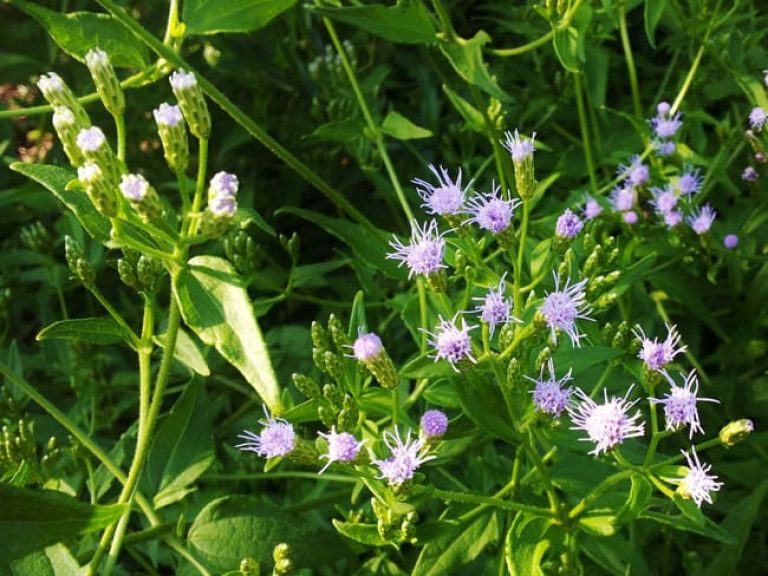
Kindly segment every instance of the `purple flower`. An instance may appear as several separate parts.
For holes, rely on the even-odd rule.
[[[674,325],[666,324],[667,332],[667,337],[663,342],[659,342],[657,338],[653,340],[647,337],[641,327],[637,327],[632,331],[641,343],[641,349],[638,353],[638,357],[643,361],[647,369],[654,371],[662,371],[664,367],[670,363],[677,355],[686,351],[688,347],[684,345],[677,347],[681,338]]]
[[[663,404],[666,422],[666,429],[674,431],[678,430],[686,425],[690,426],[690,439],[695,432],[703,433],[696,405],[698,401],[714,402],[719,403],[717,399],[703,398],[697,398],[698,388],[698,382],[695,370],[691,371],[685,378],[683,387],[679,387],[668,373],[663,372],[671,386],[671,390],[663,399],[649,398],[653,404]]]
[[[571,239],[577,236],[583,227],[583,223],[579,217],[569,209],[566,209],[559,217],[556,223],[555,233],[558,237]]]
[[[124,197],[129,201],[139,203],[146,197],[150,186],[147,180],[141,174],[123,174],[120,182],[119,187]]]
[[[571,394],[573,393],[573,388],[563,386],[572,379],[572,370],[569,370],[563,377],[558,380],[555,375],[554,362],[550,359],[547,364],[549,372],[549,378],[544,378],[544,366],[542,366],[540,376],[536,379],[527,376],[525,377],[535,383],[535,389],[532,391],[534,404],[539,411],[557,417],[567,408]]]
[[[88,161],[78,168],[78,178],[84,185],[93,184],[103,177],[103,172],[99,166],[94,162]]]
[[[85,153],[90,152],[95,152],[101,148],[106,142],[106,138],[102,130],[96,126],[91,126],[93,127],[81,129],[77,137],[77,144],[81,151]]]
[[[751,166],[747,166],[743,171],[741,175],[742,180],[749,182],[754,182],[759,178],[759,174],[755,168]]]
[[[242,450],[255,452],[260,456],[268,458],[283,456],[288,454],[294,450],[296,441],[295,431],[291,423],[283,419],[272,417],[264,406],[265,420],[258,420],[264,427],[259,435],[247,430],[238,436],[247,442],[235,446]]]
[[[421,179],[413,179],[412,182],[417,185],[417,191],[424,202],[422,206],[426,208],[429,214],[448,215],[458,214],[463,208],[466,190],[472,185],[472,180],[467,184],[466,188],[462,190],[462,173],[460,167],[455,182],[451,180],[447,170],[440,166],[439,170],[430,163],[429,168],[436,177],[438,182],[436,186]]]
[[[624,213],[623,218],[624,223],[629,224],[627,225],[632,225],[636,224],[638,220],[638,216],[636,212],[634,211],[629,211]]]
[[[633,155],[630,159],[630,163],[627,165],[620,165],[617,171],[618,176],[626,181],[632,186],[640,186],[648,182],[650,175],[648,166],[643,163],[641,157],[638,155]]]
[[[683,497],[689,498],[693,499],[697,506],[701,507],[702,502],[706,501],[707,503],[712,504],[711,492],[719,491],[724,484],[716,481],[718,476],[708,474],[711,465],[701,463],[695,450],[695,447],[691,447],[691,453],[682,452],[688,464],[688,470],[686,476],[679,480],[679,491]]]
[[[631,210],[635,203],[637,194],[634,188],[630,186],[620,186],[622,187],[617,187],[611,192],[610,201],[614,210],[625,212]]]
[[[374,333],[360,333],[352,346],[353,351],[353,355],[358,361],[365,362],[372,360],[379,356],[383,350],[383,343],[379,336]]]
[[[758,107],[753,108],[749,115],[749,121],[751,128],[757,131],[760,131],[768,120],[768,116],[763,108],[758,106]]]
[[[653,140],[653,147],[656,151],[657,155],[664,157],[672,155],[676,149],[676,145],[674,141],[668,140]]]
[[[517,129],[513,133],[509,131],[505,132],[505,139],[502,143],[504,147],[508,150],[514,162],[521,162],[532,157],[535,150],[534,141],[536,135],[535,131],[530,138],[521,137]]]
[[[580,398],[580,403],[568,406],[567,410],[574,425],[570,429],[577,430],[584,430],[588,437],[581,440],[595,442],[595,447],[589,454],[598,455],[622,443],[626,438],[644,436],[644,425],[643,421],[637,422],[642,417],[638,410],[631,416],[627,413],[637,401],[627,402],[633,386],[630,387],[623,398],[617,397],[608,398],[607,390],[604,390],[604,404],[598,404],[580,389],[576,388],[575,395]]]
[[[465,321],[462,317],[461,329],[455,325],[458,314],[451,320],[446,320],[439,316],[440,322],[434,333],[423,330],[430,336],[429,343],[434,349],[433,357],[436,362],[440,360],[447,360],[451,365],[454,371],[458,372],[457,363],[466,358],[475,364],[476,361],[472,355],[472,348],[469,333],[475,326],[470,327],[466,325]]]
[[[448,424],[448,417],[441,411],[436,409],[432,409],[425,412],[420,419],[420,425],[421,435],[425,438],[438,438],[443,436],[447,430]]]
[[[236,199],[233,196],[221,195],[219,196],[215,196],[208,201],[208,208],[213,215],[218,218],[231,218],[236,213],[238,206]]]
[[[703,177],[700,176],[698,168],[690,171],[687,171],[680,175],[677,182],[677,189],[680,194],[689,196],[697,193],[700,189],[703,182]]]
[[[49,72],[48,75],[44,74],[40,76],[37,82],[38,87],[48,101],[52,98],[48,95],[62,92],[65,90],[65,86],[64,82],[60,76],[54,72]]]
[[[496,288],[491,288],[484,298],[474,298],[472,299],[482,301],[482,304],[476,307],[475,311],[480,313],[481,320],[489,325],[490,335],[492,337],[497,325],[505,324],[512,320],[516,320],[511,314],[511,303],[509,299],[505,298],[505,273]]]
[[[193,73],[181,69],[172,73],[169,79],[169,81],[174,91],[181,91],[193,88],[197,85],[197,81]]]
[[[411,223],[412,229],[410,243],[406,245],[396,238],[388,244],[396,251],[387,254],[386,258],[400,261],[400,266],[405,263],[409,269],[409,279],[415,274],[421,274],[427,276],[436,273],[441,269],[446,267],[443,263],[443,258],[445,243],[444,238],[438,232],[437,222],[433,219],[420,226],[415,220]]]
[[[679,198],[672,186],[668,186],[664,188],[655,187],[651,188],[651,193],[653,197],[651,204],[659,215],[663,215],[673,210],[677,204]]]
[[[378,467],[382,478],[386,478],[390,486],[399,486],[408,480],[412,479],[416,470],[425,462],[435,458],[426,454],[425,439],[421,438],[412,439],[410,429],[404,441],[400,436],[399,430],[395,426],[394,433],[388,432],[383,433],[383,440],[390,452],[390,457],[386,459],[375,460],[371,462]]]
[[[677,132],[682,125],[679,112],[670,116],[671,108],[667,102],[660,102],[657,108],[657,116],[649,120],[653,128],[656,137],[663,140],[674,137]]]
[[[702,235],[708,232],[716,216],[716,213],[709,204],[706,204],[686,219],[686,221],[697,235]]]
[[[553,340],[557,342],[557,331],[560,330],[566,333],[570,338],[573,346],[580,346],[580,340],[581,336],[575,323],[576,319],[593,320],[585,315],[591,310],[585,299],[586,278],[575,284],[570,285],[570,279],[566,281],[566,285],[561,292],[560,287],[560,278],[554,274],[555,290],[547,295],[539,309],[552,333]]]
[[[733,234],[729,234],[725,236],[723,242],[724,246],[728,249],[735,249],[739,242],[739,239],[737,235]]]
[[[583,211],[585,219],[590,220],[595,218],[601,214],[603,210],[603,208],[599,202],[594,198],[588,195],[587,195],[584,209]]]
[[[682,213],[676,210],[672,210],[664,214],[664,222],[668,229],[673,228],[681,223],[683,219]]]
[[[518,199],[504,200],[499,195],[500,188],[494,182],[492,186],[492,192],[489,194],[479,194],[467,202],[467,207],[466,212],[472,216],[466,222],[474,222],[482,229],[490,231],[495,234],[502,233],[510,226],[514,210],[520,203]]]
[[[170,105],[166,103],[162,103],[158,108],[153,111],[153,113],[155,120],[158,125],[175,126],[182,122],[183,118],[180,108],[175,105]]]
[[[211,178],[209,185],[209,197],[224,196],[229,196],[233,198],[237,195],[239,187],[238,179],[236,175],[224,171],[220,171]]]
[[[318,473],[322,473],[334,462],[351,462],[356,458],[365,441],[357,441],[353,435],[347,432],[337,433],[334,425],[329,433],[318,432],[318,436],[324,437],[327,443],[328,453],[320,455],[320,459],[327,459],[328,461]]]

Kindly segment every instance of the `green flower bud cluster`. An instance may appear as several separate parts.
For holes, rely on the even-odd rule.
[[[25,247],[32,251],[42,254],[49,254],[52,244],[52,240],[48,231],[40,221],[36,221],[22,228],[19,235],[21,241]]]
[[[291,549],[288,543],[278,543],[273,550],[273,557],[274,563],[273,576],[286,576],[290,574],[294,571],[294,565],[291,556]]]
[[[223,247],[227,258],[235,267],[240,274],[246,275],[250,274],[257,268],[256,263],[256,259],[258,247],[251,236],[249,236],[245,230],[236,230],[225,236],[223,240]]]
[[[0,469],[4,471],[15,469],[24,461],[36,468],[37,464],[37,454],[36,443],[34,433],[34,423],[20,419],[16,428],[6,425],[2,427],[2,443],[0,446]]]
[[[415,542],[415,538],[416,526],[419,520],[418,515],[413,509],[405,513],[398,513],[382,501],[374,497],[371,500],[372,509],[377,520],[377,530],[381,538],[397,546],[406,542]]]
[[[95,270],[88,260],[85,258],[82,246],[68,234],[65,238],[65,255],[67,263],[72,274],[81,281],[84,285],[91,285],[94,283],[96,276]]]
[[[261,576],[261,571],[260,566],[258,561],[252,558],[246,558],[241,561],[239,568],[240,574],[243,576]]]

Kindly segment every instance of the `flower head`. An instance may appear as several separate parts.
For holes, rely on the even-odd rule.
[[[649,121],[655,133],[655,137],[663,140],[674,137],[677,132],[682,125],[682,121],[680,120],[681,114],[678,112],[673,115],[670,114],[671,108],[667,102],[660,102],[657,108],[658,115]]]
[[[602,213],[603,209],[602,205],[594,198],[588,195],[587,195],[583,212],[585,219],[588,220],[594,219]]]
[[[614,188],[609,199],[614,210],[625,212],[631,210],[634,206],[637,198],[637,194],[634,188],[630,186],[622,186]]]
[[[729,234],[725,236],[723,242],[724,246],[728,249],[735,249],[739,242],[739,239],[737,235],[733,234]]]
[[[567,208],[557,219],[555,230],[555,235],[559,237],[571,239],[577,236],[582,229],[584,225],[582,221],[574,212]]]
[[[700,209],[689,216],[686,221],[697,235],[702,235],[708,232],[716,216],[716,212],[714,210],[709,204],[704,204]]]
[[[699,191],[703,182],[703,178],[700,174],[698,169],[692,169],[694,170],[687,171],[680,175],[677,181],[677,189],[681,195],[691,196]]]
[[[210,199],[208,203],[208,208],[215,218],[229,218],[233,217],[237,210],[238,206],[236,199],[232,196],[224,195],[219,195]]]
[[[542,412],[557,417],[567,408],[571,394],[573,393],[573,388],[563,386],[572,379],[572,370],[569,370],[563,377],[558,380],[555,374],[554,363],[551,358],[547,363],[549,374],[548,378],[544,378],[544,366],[542,366],[539,378],[535,379],[527,376],[525,377],[535,383],[535,389],[532,391],[534,403],[537,409]]]
[[[678,202],[679,198],[675,190],[671,185],[664,188],[655,187],[651,188],[651,193],[653,197],[651,204],[659,215],[665,215],[674,209]]]
[[[410,243],[406,245],[397,239],[388,243],[395,251],[386,255],[388,259],[399,260],[401,264],[406,264],[409,269],[409,278],[416,274],[421,274],[427,276],[436,273],[441,269],[446,267],[443,262],[443,257],[445,245],[445,240],[438,231],[437,222],[433,219],[420,226],[415,220],[411,223],[412,229]]]
[[[88,161],[78,168],[78,179],[84,184],[92,184],[103,177],[103,172],[96,162]]]
[[[432,409],[425,412],[420,419],[420,425],[421,435],[426,438],[438,438],[443,436],[447,430],[448,424],[448,419],[445,413],[436,409]]]
[[[149,182],[140,174],[125,174],[121,176],[121,181],[119,187],[124,197],[131,202],[141,202],[146,196],[150,187]]]
[[[65,85],[63,80],[56,72],[49,72],[48,75],[44,74],[40,76],[37,82],[38,87],[48,101],[51,99],[51,94],[59,93],[65,91]]]
[[[360,333],[352,346],[354,358],[362,362],[366,362],[375,358],[383,351],[383,344],[381,339],[376,333]]]
[[[296,435],[292,424],[282,418],[273,418],[264,406],[265,419],[258,421],[264,426],[260,435],[246,430],[239,437],[246,441],[236,447],[242,450],[255,452],[260,456],[269,458],[287,455],[295,449]]]
[[[677,331],[676,326],[667,324],[667,337],[663,342],[659,342],[657,338],[652,340],[646,336],[642,328],[638,327],[633,330],[634,335],[641,341],[641,348],[637,356],[643,361],[647,369],[654,371],[661,371],[679,354],[687,350],[687,346],[683,345],[678,347],[681,337]]]
[[[479,194],[467,202],[467,207],[466,212],[472,216],[466,222],[474,222],[482,229],[487,230],[495,234],[503,233],[510,226],[514,210],[521,202],[516,199],[504,200],[499,196],[500,188],[494,182],[492,186],[492,192],[488,194]]]
[[[423,201],[422,205],[426,208],[429,214],[448,215],[458,214],[463,208],[466,190],[472,185],[472,180],[467,184],[466,188],[462,189],[462,172],[459,168],[455,182],[451,180],[447,170],[440,165],[439,169],[430,163],[429,168],[436,177],[439,184],[435,185],[421,179],[413,179],[412,181],[417,187],[418,192]]]
[[[706,501],[707,503],[712,504],[711,492],[719,491],[724,484],[716,481],[718,476],[708,474],[711,465],[701,463],[695,450],[695,447],[691,447],[691,453],[682,452],[688,464],[688,470],[686,476],[679,480],[679,492],[685,497],[693,499],[697,506],[701,507],[702,502]]]
[[[379,469],[382,478],[386,478],[391,486],[399,486],[408,480],[412,479],[416,470],[425,462],[435,458],[426,454],[426,444],[423,438],[411,438],[412,435],[410,429],[404,441],[401,437],[399,430],[395,426],[394,433],[388,432],[383,433],[383,440],[390,452],[389,458],[372,461]]]
[[[670,210],[668,213],[664,213],[663,217],[665,225],[670,229],[673,228],[681,223],[683,219],[682,213],[676,210]]]
[[[633,225],[637,223],[639,218],[636,212],[632,210],[623,213],[623,219],[624,223],[629,225]]]
[[[506,276],[506,272],[497,286],[489,290],[485,297],[472,299],[483,302],[475,308],[476,312],[480,313],[481,320],[489,325],[490,336],[492,337],[497,325],[503,325],[515,319],[511,314],[511,303],[509,299],[505,297],[505,290],[506,286],[504,278]]]
[[[574,346],[580,346],[580,340],[581,336],[576,325],[576,319],[593,320],[586,315],[590,308],[586,301],[585,290],[587,278],[570,286],[570,279],[566,281],[564,288],[560,291],[560,278],[554,274],[555,290],[548,294],[539,309],[552,333],[553,340],[557,341],[557,331],[560,330],[568,334]]]
[[[618,175],[632,186],[640,186],[648,182],[650,175],[648,166],[643,163],[641,157],[637,154],[630,157],[630,163],[626,165],[620,165],[617,171]]]
[[[517,129],[513,133],[509,131],[505,132],[505,139],[502,143],[504,147],[508,150],[514,162],[521,162],[531,157],[535,151],[534,140],[536,135],[535,131],[530,138],[521,137]]]
[[[698,388],[698,382],[695,370],[691,371],[685,378],[683,388],[677,385],[669,374],[663,372],[671,386],[671,390],[663,399],[651,398],[650,401],[655,404],[663,404],[666,422],[666,429],[675,431],[687,425],[690,427],[690,437],[693,437],[694,432],[704,433],[700,423],[697,407],[697,401],[720,402],[716,399],[704,398],[697,398]]]
[[[474,363],[476,361],[472,355],[472,348],[469,333],[476,326],[467,326],[465,321],[462,317],[461,324],[461,329],[456,325],[457,315],[451,320],[446,320],[439,316],[440,322],[434,333],[424,330],[430,337],[429,344],[434,348],[433,357],[436,362],[440,360],[447,360],[455,371],[458,372],[457,363],[464,359],[467,359]]]
[[[195,76],[193,73],[182,70],[177,70],[172,73],[169,79],[169,81],[174,91],[181,91],[193,88],[198,84]]]
[[[347,432],[337,433],[334,425],[329,433],[318,432],[318,435],[326,439],[328,449],[327,453],[320,455],[320,459],[327,459],[328,461],[319,472],[322,473],[334,462],[351,462],[356,458],[365,441],[359,441],[351,434]]]
[[[96,126],[91,126],[93,127],[81,129],[77,137],[77,144],[81,151],[85,153],[98,151],[106,142],[106,138],[102,130]]]
[[[758,107],[753,108],[749,115],[749,121],[751,128],[755,130],[760,131],[768,120],[768,116],[763,108],[758,106]]]
[[[759,174],[755,168],[751,166],[747,166],[742,172],[741,177],[743,181],[750,182],[754,182],[759,178]]]
[[[220,171],[211,178],[209,186],[209,197],[224,196],[236,197],[239,187],[238,179],[236,175],[222,171]]]
[[[85,58],[86,64],[89,69],[92,68],[108,66],[111,64],[109,57],[106,52],[98,48],[92,48],[86,53]]]
[[[598,404],[580,389],[576,389],[575,394],[581,399],[578,404],[566,406],[574,425],[570,429],[586,431],[588,437],[582,440],[595,442],[595,447],[589,454],[598,455],[622,443],[626,438],[644,436],[644,423],[640,421],[641,415],[638,410],[631,416],[627,413],[637,401],[628,402],[628,398],[633,386],[630,387],[624,397],[616,397],[608,398],[607,390],[604,390],[604,404]]]
[[[162,103],[157,109],[153,110],[153,114],[156,122],[158,125],[173,126],[177,126],[183,119],[182,113],[180,109],[177,105],[170,105],[166,103]]]
[[[653,147],[656,152],[658,156],[666,157],[672,155],[676,149],[676,145],[674,141],[670,140],[662,140],[656,139],[652,141]]]

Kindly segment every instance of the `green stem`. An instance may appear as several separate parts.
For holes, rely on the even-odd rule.
[[[585,110],[584,97],[584,91],[582,86],[580,72],[572,74],[574,81],[574,86],[583,148],[589,176],[592,193],[596,195],[598,188],[598,182],[592,152],[592,148],[587,117]]]
[[[443,33],[448,41],[453,42],[458,38],[450,20],[449,14],[443,5],[441,0],[433,0],[433,5],[437,14],[443,29]]]
[[[660,439],[658,425],[658,416],[657,403],[653,401],[655,397],[655,385],[649,381],[650,416],[651,424],[651,438],[647,452],[643,464],[647,467],[652,462]]]
[[[112,0],[97,0],[114,18],[125,26],[140,40],[160,56],[175,66],[194,73],[202,90],[240,125],[282,161],[323,194],[351,218],[378,236],[382,233],[340,193],[333,188],[268,134],[240,109],[223,93],[201,75],[185,60],[172,49],[165,45],[146,30],[120,6]]]
[[[570,511],[568,516],[573,519],[578,517],[582,512],[586,510],[588,506],[596,500],[609,488],[616,483],[629,479],[634,472],[630,470],[626,470],[617,473],[607,478],[599,484],[576,504]]]
[[[635,64],[632,50],[628,33],[625,8],[623,2],[619,7],[619,24],[621,40],[630,83],[634,112],[637,118],[642,118],[643,114]]]
[[[693,446],[698,454],[708,449],[722,445],[722,442],[718,436],[695,445]],[[684,458],[682,454],[669,458],[653,465],[652,468],[657,468],[670,465],[680,461]]]
[[[126,131],[124,115],[120,115],[115,117],[117,144],[117,157],[121,162],[125,162],[126,154]]]
[[[189,192],[187,188],[187,181],[186,176],[183,170],[178,170],[176,174],[179,188],[179,193],[181,198],[182,204],[182,214],[185,215],[189,213],[190,209],[190,201]]]
[[[178,10],[179,4],[178,0],[170,0],[166,28],[163,40],[163,45],[170,46],[173,42],[175,33],[179,24]]]
[[[545,508],[508,501],[493,497],[479,495],[461,492],[453,492],[436,489],[431,493],[431,497],[448,502],[457,502],[469,504],[481,504],[496,508],[520,512],[525,512],[537,516],[551,518],[555,517],[552,511]]]
[[[388,175],[404,213],[409,223],[414,220],[414,216],[406,198],[387,150],[382,133],[371,112],[355,74],[349,62],[345,49],[340,41],[333,25],[329,19],[323,18],[324,23],[333,43],[354,93],[358,104],[387,171]]]
[[[151,358],[153,350],[154,324],[154,299],[150,294],[144,297],[144,310],[141,341],[138,348],[139,370],[140,381],[139,384],[139,414],[138,435],[141,436],[145,425],[149,409],[151,386]]]
[[[196,236],[199,225],[199,219],[194,218],[200,211],[204,194],[206,181],[208,158],[209,143],[208,139],[199,139],[199,150],[198,167],[195,191],[190,212],[184,215],[187,219],[186,228],[182,228],[182,237],[186,238]]]
[[[523,200],[522,207],[523,211],[521,227],[520,228],[518,250],[514,272],[513,300],[514,304],[514,315],[520,319],[523,309],[523,303],[521,291],[522,277],[522,271],[529,218],[529,213],[530,209],[528,200]]]
[[[489,54],[502,57],[516,56],[530,51],[551,41],[554,35],[554,28],[548,32],[535,40],[523,45],[511,48],[501,49],[495,49],[491,48],[486,50]]]
[[[122,316],[103,295],[95,284],[85,284],[85,286],[102,306],[121,328],[129,339],[132,348],[137,348],[140,344],[140,339],[130,327]]]

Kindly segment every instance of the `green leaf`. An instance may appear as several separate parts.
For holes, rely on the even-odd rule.
[[[504,554],[508,570],[512,576],[538,576],[543,573],[540,566],[544,554],[550,545],[549,540],[543,539],[551,524],[551,520],[527,514],[522,512],[517,514],[507,534],[505,541]]]
[[[116,521],[122,514],[125,509],[125,505],[94,506],[82,503],[59,492],[31,490],[0,484],[0,557],[9,560],[16,559],[55,543],[101,529]]]
[[[457,394],[466,415],[488,434],[514,444],[518,442],[517,434],[511,425],[506,403],[498,386],[485,375],[479,374],[477,370],[473,370],[463,375],[462,379],[454,379]]]
[[[560,348],[553,356],[556,366],[561,366],[565,369],[572,369],[574,377],[575,376],[594,366],[599,365],[624,355],[625,351],[622,349],[605,346],[593,346],[589,348],[589,353],[585,354],[580,348]]]
[[[175,359],[182,363],[198,375],[205,376],[210,376],[210,370],[205,359],[197,345],[190,335],[184,329],[179,328],[174,354]],[[156,336],[153,340],[160,348],[165,348],[166,336],[166,332]]]
[[[332,520],[333,525],[342,536],[351,540],[367,546],[373,546],[378,547],[390,545],[388,541],[381,537],[376,524],[368,524],[345,522],[336,519]]]
[[[154,494],[153,505],[158,509],[180,500],[194,489],[189,486],[205,472],[215,460],[211,426],[211,404],[205,394],[201,384],[197,382],[191,382],[177,401],[170,413],[162,419],[147,457],[146,473],[143,484],[147,494]]]
[[[334,533],[321,531],[312,526],[309,519],[293,514],[288,514],[276,507],[261,503],[252,497],[235,495],[221,498],[210,502],[198,515],[189,531],[187,541],[192,553],[217,573],[237,569],[242,558],[251,557],[261,563],[273,564],[272,554],[275,544],[286,542],[291,545],[291,557],[297,568],[308,567],[315,569],[322,565],[334,562],[346,556],[349,552]]]
[[[439,47],[458,74],[469,83],[478,87],[490,95],[502,100],[507,100],[507,96],[499,87],[490,74],[483,60],[482,53],[482,46],[492,40],[486,32],[480,30],[472,39],[463,42],[441,43]]]
[[[555,52],[563,67],[570,72],[580,73],[580,66],[578,53],[579,47],[579,31],[573,26],[562,28],[554,26],[553,44]]]
[[[406,140],[426,138],[430,137],[434,134],[430,130],[423,128],[413,123],[409,119],[394,111],[390,111],[385,118],[381,126],[381,130],[385,133],[399,140]]]
[[[446,95],[459,113],[464,119],[469,129],[480,133],[484,133],[485,127],[483,116],[476,108],[463,98],[450,89],[447,85],[443,84],[442,87]]]
[[[599,536],[610,536],[616,533],[617,529],[617,520],[615,515],[596,514],[594,515],[590,515],[579,518],[579,523],[582,529],[589,533]]]
[[[108,219],[101,215],[92,204],[85,194],[80,192],[66,189],[67,184],[76,177],[74,173],[56,166],[15,162],[9,168],[37,182],[49,190],[73,212],[88,233],[96,240],[102,243],[107,243],[110,239],[111,226]]]
[[[97,318],[83,318],[57,321],[44,328],[37,334],[36,339],[40,341],[54,339],[71,340],[100,345],[112,344],[127,339],[127,335],[116,321],[110,317]]]
[[[307,9],[318,15],[356,26],[392,42],[414,44],[430,44],[436,41],[436,31],[428,12],[419,0],[399,0],[395,6],[387,6],[379,4],[347,7],[342,8],[308,5]]]
[[[44,551],[37,551],[11,563],[9,570],[13,576],[82,576],[83,570],[68,548],[62,544],[47,547]],[[0,575],[5,573],[1,571],[4,565],[0,564]]]
[[[629,574],[640,576],[651,576],[651,572],[641,551],[617,534],[610,537],[585,535],[579,542],[588,556],[607,571],[615,576],[625,576]]]
[[[499,520],[496,512],[487,512],[477,515],[468,520],[453,522],[441,522],[442,526],[436,537],[429,540],[420,553],[411,576],[435,576],[454,573],[456,568],[475,559],[484,551],[485,547],[499,539]]]
[[[704,523],[700,524],[685,515],[670,515],[647,510],[638,516],[638,518],[651,520],[658,523],[670,526],[676,529],[699,534],[726,544],[734,544],[736,539],[704,516]]]
[[[248,32],[260,29],[265,26],[272,20],[296,4],[297,0],[184,0],[182,11],[182,20],[186,25],[188,34],[196,34],[201,35],[225,32]]]
[[[728,514],[721,524],[721,528],[734,536],[736,541],[721,548],[714,560],[708,566],[704,576],[717,576],[721,574],[735,574],[737,565],[742,556],[743,550],[757,515],[760,511],[762,502],[768,488],[768,480],[764,480],[753,492],[744,498],[731,508]]]
[[[644,16],[645,32],[651,47],[656,48],[655,39],[655,32],[666,7],[666,0],[645,0],[644,9]]]
[[[283,411],[280,390],[262,334],[255,317],[249,297],[237,274],[227,261],[214,256],[198,256],[191,259],[187,266],[176,270],[172,279],[173,290],[178,300],[185,323],[204,343],[214,346],[219,353],[236,368],[252,386],[273,413],[279,414]]]
[[[380,234],[372,234],[366,227],[344,220],[329,217],[313,211],[288,206],[276,212],[280,214],[284,213],[293,214],[305,219],[321,227],[329,233],[347,244],[364,262],[391,277],[401,279],[405,276],[403,271],[399,270],[394,261],[386,258],[386,254],[391,251],[384,238],[385,234],[382,230]]]
[[[305,137],[310,141],[314,141],[318,140],[343,143],[349,143],[363,136],[364,125],[358,118],[350,117],[344,119],[328,122],[319,126]]]
[[[49,10],[33,3],[22,0],[14,0],[14,5],[38,20],[52,38],[65,52],[79,61],[84,62],[85,54],[92,48],[98,47],[108,54],[112,63],[116,67],[144,68],[148,60],[148,50],[124,25],[110,15],[87,12],[76,12],[65,14]]]

